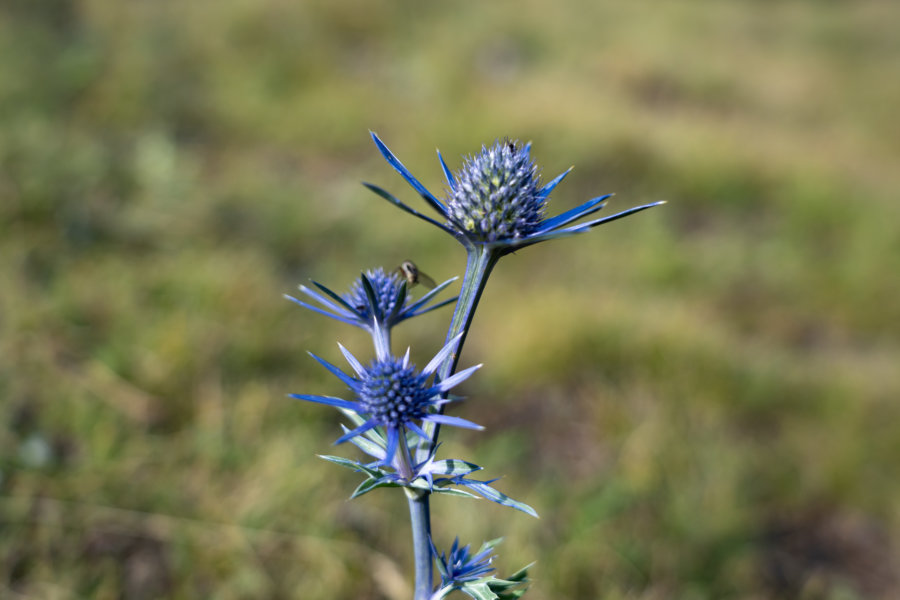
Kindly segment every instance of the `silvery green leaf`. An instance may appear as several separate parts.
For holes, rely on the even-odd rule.
[[[448,459],[444,460],[435,461],[427,467],[427,472],[437,475],[460,476],[469,474],[473,472],[481,470],[483,468],[475,464],[457,459]]]
[[[519,510],[536,518],[540,518],[535,510],[526,504],[515,500],[491,487],[484,482],[472,481],[461,479],[459,483],[472,489],[484,497],[498,504]]]
[[[401,487],[396,483],[383,478],[377,479],[372,479],[370,478],[361,483],[356,489],[349,499],[353,499],[365,494],[379,487]]]
[[[477,581],[462,585],[459,589],[476,600],[497,600],[498,596],[492,591],[486,581]]]
[[[356,461],[340,457],[328,455],[317,455],[318,457],[330,462],[346,467],[356,472],[364,472],[371,478],[377,479],[383,475],[379,470],[368,467]]]
[[[486,550],[494,548],[504,541],[504,537],[499,537],[494,539],[484,542],[481,547],[478,551],[478,554]]]
[[[534,562],[527,565],[516,572],[512,575],[501,581],[520,583],[528,581],[528,576],[527,578],[528,570],[535,564]]]
[[[475,499],[480,498],[476,495],[466,491],[454,488],[444,487],[440,487],[436,484],[432,489],[432,493],[437,494],[445,494],[458,497],[470,498]]]
[[[523,596],[526,592],[527,588],[523,589],[520,589],[505,591],[496,592],[498,600],[517,600]],[[494,590],[492,581],[489,585],[493,591]]]
[[[528,569],[535,563],[531,563],[505,579],[491,579],[488,583],[489,587],[496,593],[499,600],[516,600],[525,594],[529,581],[527,575]],[[523,585],[527,587],[524,588],[512,589]]]

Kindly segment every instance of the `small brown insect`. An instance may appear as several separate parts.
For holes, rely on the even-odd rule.
[[[436,287],[436,283],[430,276],[419,270],[415,263],[410,260],[404,260],[397,269],[398,273],[407,280],[408,286],[411,287],[420,284],[427,288],[432,289]]]

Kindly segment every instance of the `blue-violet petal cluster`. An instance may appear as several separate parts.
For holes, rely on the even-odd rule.
[[[464,419],[445,415],[435,412],[439,407],[452,401],[445,397],[448,391],[469,377],[481,364],[465,369],[442,381],[434,383],[432,376],[440,364],[456,346],[461,336],[457,336],[444,346],[420,373],[409,363],[409,350],[403,358],[389,357],[374,360],[365,367],[345,348],[339,344],[340,349],[356,375],[352,376],[320,357],[312,355],[315,359],[348,386],[357,398],[353,401],[327,396],[291,394],[293,398],[325,404],[353,411],[365,419],[363,423],[339,438],[336,443],[341,443],[363,434],[376,427],[384,428],[387,440],[386,453],[380,464],[388,465],[392,463],[402,436],[410,431],[427,441],[431,439],[417,422],[423,421],[480,430],[481,426]]]
[[[450,193],[447,203],[448,221],[449,225],[457,225],[466,231],[469,236],[484,242],[525,238],[539,228],[545,208],[544,198],[540,194],[540,180],[537,168],[530,157],[530,145],[522,146],[516,142],[505,141],[496,143],[489,148],[483,146],[480,153],[466,160],[457,175],[450,180]]]
[[[451,547],[449,554],[438,554],[432,543],[432,552],[442,579],[442,586],[460,584],[482,578],[495,571],[491,564],[494,558],[492,555],[493,549],[492,545],[487,544],[476,554],[472,557],[469,544],[461,548],[457,537]]]
[[[403,289],[405,282],[397,272],[385,272],[383,268],[379,267],[368,271],[352,283],[349,292],[342,296],[347,303],[366,317],[370,318],[379,314],[388,315],[401,310],[408,301],[408,297]],[[370,302],[369,289],[373,295],[376,302]],[[367,287],[364,282],[364,278],[370,283]]]
[[[287,294],[285,297],[301,306],[339,321],[371,331],[375,327],[389,328],[405,320],[444,306],[455,301],[456,297],[438,303],[431,306],[426,306],[456,278],[445,281],[431,290],[420,299],[413,301],[408,294],[407,282],[395,271],[386,272],[382,267],[368,270],[352,283],[350,289],[346,294],[339,295],[316,281],[311,282],[323,293],[318,292],[302,285],[298,287],[301,292],[318,303],[317,307]]]
[[[568,174],[568,170],[541,186],[538,170],[530,158],[530,144],[522,145],[515,142],[499,141],[466,160],[462,168],[454,175],[438,152],[438,157],[449,187],[449,197],[442,202],[414,177],[378,137],[372,132],[372,139],[385,159],[444,220],[439,221],[418,212],[378,186],[364,183],[370,190],[409,213],[431,223],[453,236],[466,247],[489,246],[502,255],[545,240],[581,233],[600,225],[663,203],[657,202],[632,208],[607,217],[571,224],[602,209],[611,194],[594,198],[575,208],[551,218],[544,218],[546,206],[550,193]]]

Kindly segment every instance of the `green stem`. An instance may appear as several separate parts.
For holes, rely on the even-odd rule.
[[[429,494],[415,492],[405,487],[407,492],[410,514],[414,553],[415,571],[415,600],[429,600],[432,594],[433,581],[432,564],[432,554],[430,546],[430,517]]]
[[[431,537],[429,493],[405,488],[410,512],[411,530],[413,541],[415,577],[415,600],[429,600],[432,594],[433,580],[432,559],[430,541]],[[410,464],[410,452],[406,439],[406,432],[401,430],[398,451],[401,475],[409,481],[412,477],[412,470]]]
[[[461,333],[463,334],[455,349],[439,367],[436,373],[436,379],[441,380],[451,376],[456,369],[461,351],[479,301],[490,273],[500,256],[494,249],[486,245],[467,248],[467,266],[460,293],[447,336],[447,342]],[[426,492],[417,493],[407,488],[413,539],[416,573],[415,600],[428,600],[432,594],[433,578],[430,542],[430,494]],[[440,431],[440,425],[425,422],[425,431],[430,437],[430,441],[421,443],[417,452],[417,461],[426,460],[436,442]]]
[[[486,245],[480,245],[468,250],[466,271],[447,337],[447,342],[461,332],[464,332],[455,350],[438,369],[437,373],[440,379],[445,379],[455,372],[459,357],[477,306],[491,272],[500,257],[494,248]]]
[[[501,255],[490,245],[479,245],[467,248],[467,266],[459,295],[445,343],[461,333],[463,333],[455,349],[437,369],[436,378],[442,380],[450,376],[455,372],[474,314],[491,272]],[[430,435],[430,441],[420,444],[417,456],[418,460],[425,460],[437,441],[440,431],[440,424],[425,423],[425,431]],[[439,412],[443,413],[443,405]]]

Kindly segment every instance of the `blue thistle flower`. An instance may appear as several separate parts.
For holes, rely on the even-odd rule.
[[[382,267],[365,272],[365,277],[371,285],[367,286],[363,283],[363,275],[352,283],[349,292],[343,295],[344,299],[368,320],[382,315],[382,320],[391,315],[400,315],[402,310],[408,301],[408,297],[403,288],[405,283],[396,272],[385,273]],[[372,296],[375,301],[371,301]]]
[[[445,397],[450,389],[470,377],[481,365],[473,366],[439,382],[429,382],[437,368],[454,349],[461,336],[457,336],[444,346],[420,373],[409,361],[409,349],[402,359],[391,356],[377,358],[365,367],[345,348],[339,344],[341,351],[357,376],[352,376],[312,353],[313,358],[346,384],[357,398],[353,401],[328,396],[289,394],[292,398],[326,404],[354,412],[365,419],[363,423],[339,438],[335,443],[339,444],[361,435],[377,427],[384,428],[386,435],[385,457],[378,464],[391,465],[400,444],[406,444],[406,430],[410,431],[426,441],[431,439],[417,422],[429,422],[473,429],[483,429],[480,425],[458,417],[448,416],[435,412],[442,406],[456,399]],[[401,457],[401,461],[408,463],[408,457]]]
[[[501,540],[497,540],[484,544],[478,553],[472,557],[469,544],[460,548],[458,536],[454,541],[448,554],[438,553],[432,541],[431,548],[435,563],[441,576],[441,589],[434,595],[442,597],[441,592],[451,587],[456,587],[485,577],[496,570],[491,564],[494,558],[493,554],[493,547]]]
[[[396,272],[385,272],[382,267],[368,270],[352,283],[349,291],[341,296],[317,282],[312,282],[325,296],[302,285],[298,287],[300,291],[317,302],[320,306],[312,305],[287,294],[286,298],[306,308],[334,319],[370,331],[377,326],[388,329],[405,320],[444,306],[455,301],[456,297],[441,302],[431,306],[425,307],[456,278],[449,279],[434,288],[418,300],[413,301],[408,294],[407,282]]]
[[[496,569],[491,566],[494,558],[493,551],[503,538],[495,539],[484,543],[476,554],[472,555],[469,546],[461,547],[456,537],[448,555],[438,554],[433,542],[429,539],[431,553],[441,576],[441,583],[428,600],[442,600],[451,594],[454,590],[458,590],[477,600],[491,598],[501,600],[512,600],[520,598],[525,592],[529,583],[528,574],[529,565],[521,569],[507,578],[499,579],[492,574]]]
[[[372,184],[364,183],[370,190],[409,213],[429,222],[455,237],[469,250],[483,245],[494,249],[501,255],[545,240],[581,233],[597,226],[663,203],[657,202],[632,208],[607,217],[571,225],[575,221],[601,210],[612,193],[591,199],[580,206],[548,219],[544,216],[549,195],[571,170],[567,170],[545,185],[541,184],[539,172],[530,156],[531,145],[504,140],[482,148],[481,152],[466,159],[461,169],[454,176],[438,151],[438,157],[449,187],[449,196],[443,203],[420,183],[375,134],[371,133],[372,139],[385,159],[443,218],[443,222],[430,218],[407,206],[388,192]]]
[[[480,154],[466,159],[450,188],[450,196],[447,202],[448,222],[462,226],[469,237],[488,243],[525,238],[539,228],[545,209],[544,199],[540,194],[540,179],[537,167],[531,160],[529,154],[530,145],[522,146],[517,142],[504,141],[496,143],[489,148],[483,146]]]

